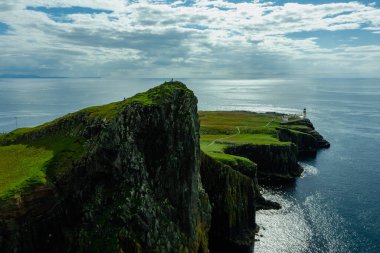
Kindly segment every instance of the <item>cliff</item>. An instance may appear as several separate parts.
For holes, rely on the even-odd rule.
[[[211,208],[200,178],[199,124],[197,112],[197,101],[192,92],[179,82],[171,82],[162,85],[123,101],[103,106],[88,108],[33,129],[20,129],[1,137],[0,141],[3,151],[10,147],[23,148],[29,152],[36,150],[37,154],[46,154],[39,172],[41,180],[35,180],[33,175],[17,186],[9,187],[8,192],[3,192],[0,207],[0,252],[41,252],[53,249],[58,252],[208,252],[208,231],[210,227]],[[64,138],[73,140],[62,144]]]
[[[252,246],[254,239],[256,227],[255,220],[255,182],[249,177],[231,168],[231,166],[224,164],[212,158],[205,154],[201,155],[201,176],[204,187],[209,196],[212,207],[212,214],[210,234],[210,248],[211,252],[237,252],[237,250],[243,250]]]
[[[291,181],[301,176],[303,169],[297,162],[301,158],[316,155],[318,149],[323,148],[328,148],[330,145],[314,128],[310,120],[297,117],[286,123],[283,122],[282,114],[272,113],[266,113],[262,114],[249,112],[227,112],[220,111],[216,112],[200,112],[201,124],[201,149],[215,159],[223,162],[231,158],[231,154],[235,159],[238,157],[247,159],[257,165],[257,177],[258,183],[269,183],[273,181]],[[256,189],[257,206],[265,202],[259,193]],[[261,209],[269,206],[261,205]],[[271,206],[278,208],[275,204]]]
[[[316,131],[313,125],[309,119],[302,119],[300,120],[296,120],[291,122],[283,123],[277,128],[278,132],[279,139],[282,141],[289,141],[296,144],[298,148],[299,157],[315,157],[318,149],[325,148],[330,148],[330,143],[326,140]]]
[[[87,108],[34,128],[22,128],[0,136],[0,252],[59,252],[178,252],[195,253],[244,251],[252,246],[256,229],[255,213],[257,209],[281,208],[279,204],[264,199],[260,192],[259,183],[273,179],[292,180],[302,174],[302,168],[297,164],[300,155],[314,155],[317,149],[330,146],[308,120],[296,120],[283,125],[278,114],[261,114],[246,112],[197,112],[197,100],[192,91],[180,82],[168,82],[128,99],[106,105]]]
[[[255,145],[251,144],[235,145],[227,147],[225,150],[226,153],[245,157],[258,164],[258,181],[264,181],[272,179],[270,178],[285,179],[293,179],[300,176],[303,170],[298,164],[297,155],[298,153],[297,146],[292,143],[288,145]]]

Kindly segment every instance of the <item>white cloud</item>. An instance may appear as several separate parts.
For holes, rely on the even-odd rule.
[[[199,0],[188,6],[183,0],[168,4],[163,1],[148,1],[132,2],[121,0],[16,0],[9,3],[0,3],[0,21],[10,25],[11,31],[5,35],[0,35],[0,47],[6,50],[0,51],[0,72],[22,69],[44,75],[94,75],[95,72],[105,76],[121,74],[160,76],[172,71],[178,75],[190,77],[205,70],[215,77],[234,77],[242,73],[247,77],[276,74],[298,74],[304,72],[317,74],[328,67],[333,75],[335,66],[340,66],[336,74],[356,73],[375,74],[379,71],[370,72],[376,64],[367,60],[380,56],[380,45],[372,45],[371,50],[367,48],[345,46],[324,48],[320,46],[318,38],[312,37],[300,39],[291,38],[290,34],[317,31],[337,31],[363,29],[375,34],[380,33],[380,10],[373,5],[366,5],[358,2],[319,4],[305,4],[289,3],[282,5],[258,1],[247,3],[234,3],[221,0]],[[82,14],[78,13],[67,15],[71,23],[56,22],[45,13],[26,9],[27,6],[65,8],[76,6],[109,10],[113,13]],[[312,63],[313,69],[306,69],[306,63]],[[359,63],[362,67],[351,69]],[[347,41],[354,40],[349,35]]]

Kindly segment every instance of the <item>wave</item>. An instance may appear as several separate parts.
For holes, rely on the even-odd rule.
[[[337,211],[332,208],[333,199],[326,199],[318,192],[305,197],[303,200],[294,198],[286,193],[275,190],[270,190],[266,189],[263,193],[265,197],[271,200],[276,201],[282,204],[282,209],[278,210],[261,210],[257,212],[257,222],[260,228],[254,250],[255,253],[306,253],[310,252],[321,253],[339,253],[362,252],[375,252],[375,247],[369,240],[350,229],[352,224],[339,215]],[[316,167],[312,167],[311,172]]]
[[[318,175],[319,171],[317,168],[309,164],[303,162],[299,162],[299,164],[304,170],[304,171],[301,176],[301,178],[303,178],[309,176],[314,176]]]
[[[257,236],[258,240],[255,244],[254,253],[274,253],[279,252],[288,253],[301,253],[306,251],[309,247],[309,239],[312,235],[312,228],[308,225],[303,208],[299,205],[295,199],[280,193],[271,191],[265,191],[264,196],[269,199],[281,203],[283,209],[277,210],[261,210],[257,212],[257,222],[260,227],[259,235]]]

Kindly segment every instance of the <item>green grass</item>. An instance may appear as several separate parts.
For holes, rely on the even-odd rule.
[[[235,133],[237,125],[242,133],[275,133],[275,127],[280,126],[279,122],[283,119],[275,114],[263,114],[247,112],[235,112],[215,111],[213,112],[199,112],[199,115],[201,123],[201,133]]]
[[[18,141],[25,135],[33,133],[48,127],[61,124],[64,121],[80,116],[87,119],[88,122],[95,119],[101,119],[107,121],[111,120],[126,106],[132,103],[139,103],[145,105],[161,104],[165,98],[170,97],[176,91],[180,91],[193,94],[185,85],[177,81],[172,82],[166,82],[145,92],[136,94],[135,96],[128,98],[122,101],[112,103],[99,106],[94,106],[86,108],[74,113],[70,113],[54,120],[32,128],[20,128],[6,134],[0,134],[0,145],[8,145]]]
[[[223,152],[224,148],[225,148],[229,145],[224,144],[216,143],[211,144],[212,140],[206,140],[202,138],[201,139],[200,143],[201,145],[201,149],[205,152]]]
[[[83,113],[88,115],[93,118],[111,119],[115,116],[116,116],[119,110],[119,106],[120,108],[122,104],[121,102],[113,102],[115,103],[105,104],[107,105],[89,107],[79,111],[79,113]]]
[[[31,132],[38,128],[36,127],[34,128],[20,128],[16,129],[11,132],[6,134],[2,134],[0,137],[0,146],[4,144],[5,143],[11,143],[15,141],[16,141],[17,138],[19,138],[23,135]]]
[[[252,162],[246,158],[233,155],[225,154],[224,152],[224,148],[225,148],[229,145],[225,144],[215,143],[211,144],[212,140],[201,139],[201,150],[213,158],[225,164],[227,164],[231,166],[237,166],[239,161],[245,163],[252,164]]]
[[[277,128],[281,126],[282,118],[276,114],[263,114],[247,112],[230,112],[218,111],[214,112],[199,112],[201,127],[201,137],[200,142],[201,146],[201,150],[213,158],[225,164],[235,167],[242,163],[248,164],[253,162],[245,158],[224,153],[224,149],[231,145],[253,144],[256,145],[290,145],[290,142],[281,142],[277,136]]]
[[[234,167],[237,166],[239,162],[251,165],[252,163],[249,159],[242,157],[228,154],[224,153],[224,149],[229,145],[215,142],[213,142],[213,135],[209,135],[207,136],[202,136],[201,140],[200,142],[202,151],[213,158],[223,163]]]
[[[45,165],[53,156],[53,151],[42,148],[34,147],[29,147],[26,145],[19,144],[8,146],[0,147],[0,198],[10,194],[11,192],[15,192],[27,185],[42,183],[46,183],[45,173],[41,170]]]
[[[244,163],[248,165],[254,165],[254,163],[248,159],[243,157],[232,155],[227,154],[223,153],[210,152],[206,152],[206,154],[219,161],[232,167],[236,167],[238,166],[240,162]]]
[[[165,83],[161,85],[148,90],[148,91],[141,93],[139,93],[127,100],[130,100],[130,102],[139,102],[147,105],[148,104],[158,104],[162,102],[164,98],[165,98],[169,97],[173,95],[174,91],[182,91],[186,93],[193,94],[191,93],[193,92],[186,88],[186,86],[180,82],[176,81],[172,81],[174,82],[165,82]]]
[[[219,134],[213,135],[201,135],[201,140],[205,142],[207,141],[210,145],[213,141],[215,143],[209,146],[212,146],[218,144],[246,144],[269,145],[288,145],[291,143],[287,142],[282,142],[278,140],[278,138],[268,134],[253,134],[241,133],[243,134],[233,135],[223,135]]]
[[[174,81],[172,82],[167,82],[161,85],[148,90],[147,92],[139,93],[131,97],[119,102],[116,102],[100,106],[96,106],[83,109],[79,112],[90,114],[90,117],[97,118],[111,119],[125,106],[131,103],[140,103],[146,105],[150,105],[162,103],[165,98],[169,97],[176,91],[183,91],[187,93],[193,93],[185,87],[181,82]]]
[[[5,199],[12,196],[33,185],[46,183],[49,177],[55,177],[60,174],[64,174],[71,166],[71,162],[80,158],[84,152],[83,146],[80,140],[70,137],[58,135],[51,135],[32,142],[24,142],[13,145],[5,146],[0,146],[0,199]]]
[[[253,163],[246,158],[238,156],[227,154],[223,152],[225,148],[230,145],[248,144],[263,145],[290,145],[290,142],[281,142],[276,138],[270,135],[264,134],[240,134],[238,135],[201,135],[201,140],[200,142],[201,146],[201,150],[213,158],[225,164],[229,165],[233,167],[238,166],[239,161],[248,164]]]

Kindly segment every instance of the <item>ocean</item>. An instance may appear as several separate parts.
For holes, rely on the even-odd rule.
[[[198,110],[242,110],[262,112],[273,111],[287,113],[301,113],[303,108],[307,108],[308,116],[316,128],[331,144],[330,149],[320,151],[316,158],[300,162],[305,169],[304,175],[293,184],[263,189],[265,197],[280,202],[283,206],[282,210],[257,211],[257,222],[261,228],[254,249],[254,253],[269,252],[293,252],[380,252],[380,86],[380,79],[270,79],[236,80],[180,79],[193,89],[199,100]],[[0,132],[7,132],[19,127],[34,126],[85,107],[117,101],[162,83],[165,79],[138,79],[122,80],[100,79],[0,79]]]

